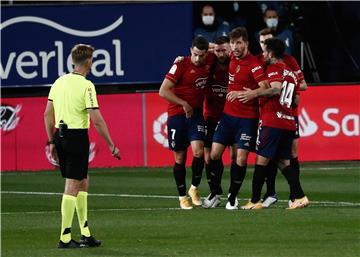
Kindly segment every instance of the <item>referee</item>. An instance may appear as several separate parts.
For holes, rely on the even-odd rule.
[[[65,187],[61,205],[62,222],[61,229],[60,240],[58,244],[58,248],[100,247],[101,241],[95,239],[90,233],[87,218],[87,193],[89,185],[88,168],[89,147],[88,130],[91,119],[97,131],[104,139],[108,145],[111,153],[114,158],[120,159],[119,150],[115,145],[112,140],[105,122],[99,110],[95,88],[92,82],[86,79],[86,75],[90,72],[92,64],[92,56],[95,49],[89,45],[79,44],[74,46],[71,52],[72,59],[74,66],[74,71],[58,78],[52,86],[50,91],[46,108],[44,115],[45,125],[50,147],[52,157],[59,162],[62,175],[65,180]],[[75,207],[77,214],[81,232],[80,243],[71,238],[71,228]]]

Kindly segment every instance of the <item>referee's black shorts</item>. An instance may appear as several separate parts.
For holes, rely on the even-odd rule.
[[[80,180],[87,178],[88,170],[89,146],[88,129],[67,129],[64,137],[60,138],[59,135],[59,131],[57,130],[54,136],[55,145],[59,160],[61,173],[63,178],[66,178]]]

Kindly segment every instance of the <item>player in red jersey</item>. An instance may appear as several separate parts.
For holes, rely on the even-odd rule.
[[[263,198],[263,207],[268,207],[273,204],[277,202],[277,195],[275,189],[275,181],[277,173],[277,163],[273,161],[269,161],[269,172],[266,179],[266,186],[267,190]],[[304,76],[295,58],[285,52],[282,59],[285,64],[297,75],[298,81],[300,85],[300,91],[305,91],[307,88],[307,84],[304,78]],[[291,165],[295,171],[299,172],[298,149],[299,130],[298,117],[298,109],[296,105],[295,110],[295,120],[297,128],[295,134],[292,145],[292,157],[290,161]],[[266,50],[265,49],[264,41],[269,38],[274,37],[273,30],[266,28],[259,32],[260,37],[259,40],[262,51]],[[265,59],[263,53],[256,56],[261,64],[265,67]]]
[[[205,157],[205,168],[210,191],[213,191],[213,185],[212,178],[213,174],[210,170],[209,161],[210,163],[210,153],[215,129],[221,117],[226,99],[228,84],[228,72],[230,57],[230,50],[229,37],[221,36],[215,40],[213,50],[216,57],[216,61],[210,75],[208,85],[205,90],[204,109],[204,115],[206,127],[206,132],[204,149]],[[217,200],[210,202],[209,199],[210,195],[204,200],[203,205],[204,208],[214,208],[220,204],[220,198],[222,194],[222,189],[219,185],[217,195]],[[224,168],[222,164],[219,173],[219,180],[220,182]],[[231,155],[235,155],[236,153]]]
[[[248,46],[248,36],[245,28],[239,27],[229,33],[231,50],[232,50],[229,68],[229,75],[228,94],[227,94],[223,114],[214,135],[210,156],[210,169],[215,175],[214,181],[218,179],[221,168],[221,157],[226,147],[234,142],[237,144],[237,148],[236,161],[232,163],[230,170],[231,180],[228,201],[225,209],[232,210],[238,209],[237,196],[245,176],[247,165],[247,160],[249,151],[254,151],[258,124],[259,112],[258,101],[256,100],[245,103],[238,101],[239,94],[244,87],[255,89],[262,87],[268,87],[268,82],[262,67],[254,56],[249,53]],[[217,189],[216,188],[210,194],[209,201],[216,200]],[[219,187],[219,180],[214,183]]]
[[[159,94],[169,102],[168,109],[168,122],[167,120],[169,148],[174,152],[175,163],[173,169],[175,180],[179,194],[180,206],[183,209],[191,209],[193,205],[198,206],[202,204],[198,189],[201,180],[204,163],[204,148],[205,126],[202,110],[204,95],[204,89],[207,83],[210,70],[210,65],[207,60],[208,42],[204,37],[196,37],[193,41],[191,49],[191,57],[185,57],[182,62],[173,64],[160,87]],[[186,195],[186,185],[185,181],[186,171],[185,167],[187,148],[191,144],[193,156],[192,167],[192,184],[188,192],[192,202]]]
[[[292,143],[294,132],[296,128],[294,116],[294,111],[292,106],[299,88],[298,78],[295,74],[282,60],[285,48],[281,39],[274,38],[270,38],[264,41],[265,47],[264,54],[267,65],[267,74],[271,88],[257,92],[258,97],[267,97],[263,99],[261,114],[261,122],[257,142],[257,155],[252,187],[252,199],[241,209],[262,209],[262,204],[260,201],[262,187],[264,183],[270,159],[279,159],[278,165],[290,186],[290,195],[294,197],[294,202],[290,205],[288,209],[293,209],[305,207],[309,204],[309,199],[305,196],[300,183],[299,175],[290,165]]]

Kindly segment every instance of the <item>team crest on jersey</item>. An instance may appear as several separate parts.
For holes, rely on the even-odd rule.
[[[196,73],[195,72],[195,70],[193,69],[191,69],[190,74]]]
[[[236,73],[239,73],[240,71],[240,65],[237,65],[236,69]]]

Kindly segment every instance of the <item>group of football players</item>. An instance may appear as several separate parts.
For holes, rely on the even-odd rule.
[[[278,200],[275,188],[275,177],[279,168],[290,186],[289,203],[288,210],[306,207],[310,203],[302,189],[299,177],[299,163],[297,157],[298,130],[297,119],[297,107],[300,90],[305,90],[307,86],[302,73],[295,59],[291,56],[284,53],[284,43],[279,39],[274,37],[270,28],[260,31],[260,44],[264,53],[255,56],[250,53],[247,28],[239,27],[232,30],[227,37],[220,37],[212,44],[200,36],[195,38],[192,43],[190,56],[176,59],[160,87],[159,94],[169,102],[167,123],[169,147],[174,153],[175,162],[173,172],[178,192],[181,209],[192,209],[194,205],[213,209],[219,205],[222,193],[221,180],[224,168],[221,156],[227,147],[231,147],[230,187],[225,208],[229,210],[239,209],[237,196],[245,177],[249,152],[256,152],[256,162],[252,182],[252,198],[241,209],[259,209],[268,207]],[[192,181],[188,193],[185,181],[187,150],[190,144],[193,156],[192,165]],[[205,166],[210,193],[202,202],[198,189]],[[261,191],[266,180],[267,191],[261,200]]]

